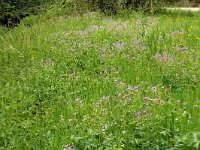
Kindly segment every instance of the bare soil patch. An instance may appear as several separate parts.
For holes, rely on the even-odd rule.
[[[200,7],[178,7],[174,8],[170,8],[168,9],[175,10],[179,10],[192,11],[200,11]]]

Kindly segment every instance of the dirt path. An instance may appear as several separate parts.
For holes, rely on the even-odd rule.
[[[191,7],[177,7],[175,8],[169,8],[169,10],[179,10],[192,11],[200,11],[200,8],[198,7],[193,7],[195,8]]]

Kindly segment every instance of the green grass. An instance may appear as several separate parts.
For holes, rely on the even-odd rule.
[[[0,130],[0,149],[12,149],[16,150],[29,149],[39,150],[48,149],[86,149],[90,150],[97,149],[127,150],[132,149],[158,149],[162,150],[169,149],[200,149],[200,143],[200,43],[200,13],[193,13],[188,15],[183,13],[171,12],[164,15],[154,16],[146,16],[137,14],[121,15],[114,17],[106,17],[96,13],[89,13],[79,17],[59,17],[34,23],[29,27],[25,24],[11,30],[0,29],[0,99],[1,103],[0,116],[1,121]]]

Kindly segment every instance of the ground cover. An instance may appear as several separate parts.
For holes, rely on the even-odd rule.
[[[20,26],[14,29],[5,31],[5,29],[0,30],[0,96],[1,102],[0,149],[7,149],[80,149],[153,149],[200,149],[200,46],[200,12],[189,12],[175,11],[164,15],[152,16],[131,13],[108,18],[97,13],[89,13],[79,17],[60,17],[35,23],[28,27],[23,21]]]

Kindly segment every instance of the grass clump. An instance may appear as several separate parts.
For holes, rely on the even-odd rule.
[[[123,17],[106,17],[96,13],[88,13],[78,17],[59,17],[36,23],[28,28],[22,24],[13,30],[1,32],[0,41],[0,70],[1,108],[0,145],[1,149],[129,149],[199,149],[200,122],[199,117],[200,107],[200,76],[199,29],[199,12],[190,17],[165,15],[155,16],[147,16],[135,14]]]

